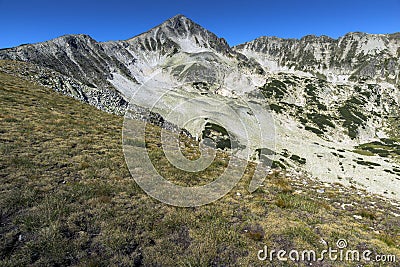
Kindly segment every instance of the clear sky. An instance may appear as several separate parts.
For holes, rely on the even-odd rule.
[[[275,36],[287,38],[299,38],[307,34],[326,35],[336,38],[352,31],[359,31],[371,33],[391,33],[400,31],[400,0],[338,0],[334,1],[322,0],[278,0],[274,1],[266,0],[229,0],[130,0],[71,0],[67,1],[57,0],[0,0],[0,48],[16,46],[25,43],[32,43],[44,41],[66,34],[85,33],[100,41],[128,39],[157,25],[177,14],[183,14],[219,36],[225,38],[231,46],[254,39],[260,36]]]

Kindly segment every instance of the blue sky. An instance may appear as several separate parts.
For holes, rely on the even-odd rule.
[[[350,31],[361,31],[371,33],[391,33],[400,31],[400,0],[362,1],[358,0],[336,1],[315,0],[293,1],[246,0],[241,1],[229,0],[204,0],[200,1],[190,0],[144,0],[140,1],[132,0],[127,1],[117,0],[110,1],[100,0],[75,0],[65,1],[33,0],[29,1],[7,0],[0,0],[0,48],[15,46],[25,43],[31,43],[43,41],[66,34],[83,33],[88,34],[99,41],[127,39],[161,23],[165,20],[177,14],[183,14],[213,32],[227,40],[231,46],[251,40],[263,35],[290,38],[299,38],[307,34],[326,35],[336,38]]]

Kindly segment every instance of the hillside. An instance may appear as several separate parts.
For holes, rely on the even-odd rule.
[[[22,78],[20,72],[13,73],[10,63],[16,69],[29,69],[28,63],[0,61],[1,69],[8,69],[9,74],[0,71],[0,180],[0,266],[58,266],[62,265],[87,266],[173,266],[177,265],[198,266],[266,265],[257,259],[257,252],[266,245],[272,249],[315,249],[319,251],[326,249],[328,244],[335,248],[338,239],[346,238],[350,249],[371,250],[374,254],[391,254],[400,259],[400,204],[353,187],[345,187],[339,183],[324,183],[318,180],[276,169],[270,172],[262,186],[251,195],[246,188],[255,165],[250,164],[240,183],[227,195],[217,202],[196,208],[178,208],[161,203],[149,197],[136,185],[125,164],[121,138],[123,118],[99,110],[89,105]],[[196,174],[178,172],[169,164],[160,147],[159,126],[149,126],[147,144],[152,160],[157,160],[157,166],[171,181],[185,185],[202,184],[223,170],[226,165],[226,154],[219,153],[213,164],[206,171]],[[189,148],[194,141],[186,137],[182,137],[187,146],[185,153],[188,158],[196,157],[197,151]],[[332,266],[332,261],[312,262],[312,266]],[[346,262],[341,266],[358,266],[357,262]],[[309,266],[310,262],[302,261],[295,266]],[[283,264],[275,259],[273,265]],[[372,266],[380,266],[375,261]]]

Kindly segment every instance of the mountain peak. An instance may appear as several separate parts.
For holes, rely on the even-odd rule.
[[[58,37],[51,40],[49,41],[62,41],[77,40],[93,42],[97,42],[89,35],[85,34],[67,34]]]
[[[174,16],[167,20],[168,22],[168,20],[171,21],[178,21],[187,20],[191,21],[189,18],[182,14],[178,14]]]
[[[181,34],[187,33],[196,34],[201,31],[201,32],[208,31],[204,28],[190,19],[185,16],[181,14],[179,14],[167,20],[159,26],[163,27],[163,26],[168,28],[171,30],[176,31]]]
[[[146,32],[127,40],[131,42],[142,42],[145,48],[147,43],[154,43],[154,47],[165,47],[165,41],[170,46],[178,47],[179,50],[190,53],[195,52],[200,52],[210,50],[210,49],[224,54],[227,53],[233,53],[226,40],[217,36],[213,33],[193,21],[182,14],[178,14]],[[146,49],[150,49],[148,45]]]

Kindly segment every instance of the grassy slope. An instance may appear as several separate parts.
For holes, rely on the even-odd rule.
[[[122,118],[99,111],[92,107],[15,77],[0,73],[0,231],[0,266],[42,265],[76,265],[83,266],[114,265],[129,266],[142,264],[171,266],[176,265],[260,265],[256,254],[265,244],[274,249],[324,249],[321,238],[333,246],[338,238],[347,238],[350,248],[369,249],[379,253],[394,254],[400,259],[400,234],[399,217],[395,217],[392,212],[400,213],[399,209],[381,199],[353,189],[347,189],[337,184],[325,188],[323,194],[316,191],[324,185],[302,177],[288,177],[282,172],[269,175],[263,188],[250,195],[246,190],[251,168],[233,191],[222,199],[212,204],[196,208],[177,208],[162,204],[148,197],[133,181],[125,165],[121,143]],[[157,146],[158,138],[153,135],[149,142],[154,154],[160,156]],[[224,164],[214,164],[210,173],[217,173],[223,169]],[[161,166],[167,173],[170,166],[161,159]],[[331,262],[317,263],[312,266],[330,266]],[[353,203],[353,206],[340,207],[344,203]],[[354,219],[357,213],[363,219]],[[203,178],[193,177],[200,183]],[[179,181],[179,175],[171,178]],[[349,262],[341,264],[351,266]]]

